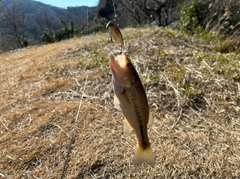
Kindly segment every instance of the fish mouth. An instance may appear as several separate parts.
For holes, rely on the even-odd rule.
[[[109,61],[111,71],[113,76],[113,82],[119,86],[124,88],[128,88],[132,86],[132,82],[131,79],[134,78],[133,71],[134,73],[134,69],[129,67],[128,63],[130,63],[130,61],[127,57],[125,53],[124,54],[119,56],[115,58],[111,55],[110,56],[110,63]]]
[[[118,63],[117,63],[115,59],[111,54],[110,56],[110,68],[114,76],[118,75],[117,74],[118,69],[117,71],[117,69],[121,68],[120,67]]]
[[[110,66],[111,70],[116,71],[121,71],[119,70],[125,68],[126,62],[125,58],[123,57],[125,56],[119,56],[116,58],[114,58],[111,54],[110,57]]]
[[[124,57],[126,56],[119,56],[116,58],[114,58],[111,54],[110,56],[110,68],[113,75],[113,79],[115,83],[116,82],[119,85],[123,83],[128,77],[124,74],[126,62],[125,58]]]
[[[110,68],[113,73],[114,74],[119,76],[124,71],[126,67],[126,63],[125,56],[119,56],[116,58],[114,58],[111,54],[110,57]]]

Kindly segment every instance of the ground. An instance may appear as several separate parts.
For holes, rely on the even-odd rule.
[[[211,37],[205,40],[168,29],[156,27],[135,28],[122,29],[125,45],[124,49],[134,64],[138,72],[147,93],[149,103],[154,119],[154,125],[148,131],[156,162],[154,167],[144,164],[140,166],[133,166],[133,156],[137,142],[134,132],[128,136],[123,135],[123,116],[120,110],[114,107],[111,75],[108,64],[110,54],[117,55],[120,51],[119,45],[115,43],[108,43],[108,34],[104,33],[76,38],[52,44],[26,48],[0,54],[0,178],[60,178],[62,174],[67,179],[89,178],[240,178],[240,54],[236,52],[222,54],[217,51],[220,41],[215,37]]]

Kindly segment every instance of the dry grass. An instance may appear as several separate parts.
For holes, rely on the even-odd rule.
[[[240,51],[240,37],[235,37],[234,39],[230,39],[223,41],[225,42],[220,43],[219,47],[216,49],[222,53],[226,53],[233,52],[235,51],[239,53]]]
[[[128,52],[138,71],[146,89],[154,119],[153,129],[149,129],[149,134],[156,160],[156,166],[152,168],[145,164],[139,167],[135,167],[132,162],[136,141],[134,133],[128,136],[123,136],[123,117],[120,111],[113,107],[113,93],[111,81],[111,76],[108,66],[108,57],[110,53],[118,53],[117,45],[107,43],[108,34],[99,34],[86,37],[78,38],[49,45],[28,48],[0,54],[0,178],[60,178],[65,160],[80,100],[83,99],[79,116],[76,125],[75,137],[65,173],[65,178],[230,178],[240,178],[240,172],[240,55],[233,53],[222,54],[214,52],[215,43],[192,38],[175,31],[152,27],[136,29],[124,29],[123,34]]]

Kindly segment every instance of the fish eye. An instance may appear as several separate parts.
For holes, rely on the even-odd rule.
[[[127,63],[127,66],[130,67],[132,65],[129,61],[129,63]]]

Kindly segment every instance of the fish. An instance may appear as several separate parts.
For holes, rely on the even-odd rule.
[[[112,75],[112,79],[115,96],[114,94],[114,104],[120,107],[122,111],[125,118],[124,125],[124,134],[130,134],[134,130],[137,140],[137,145],[135,150],[134,159],[134,165],[140,165],[145,162],[151,166],[155,166],[155,161],[151,146],[149,140],[147,131],[147,127],[153,125],[153,120],[151,112],[150,112],[147,98],[146,93],[139,76],[131,61],[125,53],[114,58],[111,54],[109,60],[109,64]]]
[[[113,37],[114,40],[121,44],[121,47],[125,46],[124,45],[123,37],[121,32],[117,26],[110,21],[109,21],[107,25],[106,26],[107,29],[109,29],[110,37]]]

